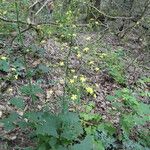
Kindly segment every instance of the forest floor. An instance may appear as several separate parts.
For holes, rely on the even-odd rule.
[[[117,114],[113,115],[109,113],[109,110],[113,109],[113,108],[110,102],[106,100],[107,95],[113,95],[114,91],[117,89],[128,87],[137,91],[150,91],[150,84],[141,85],[139,81],[140,78],[146,76],[150,76],[150,64],[149,60],[150,56],[150,53],[141,48],[143,47],[142,42],[137,42],[135,37],[134,39],[132,35],[129,36],[127,41],[122,41],[118,39],[114,35],[106,34],[101,40],[98,33],[79,33],[76,37],[74,42],[76,43],[70,56],[68,65],[69,71],[69,79],[76,77],[84,76],[86,79],[86,83],[92,87],[93,87],[95,95],[94,97],[87,94],[84,96],[82,96],[81,104],[85,104],[91,101],[95,103],[95,107],[93,111],[101,115],[103,119],[109,120],[117,125],[119,112]],[[29,64],[29,68],[38,68],[42,65],[46,65],[49,69],[48,72],[46,68],[44,73],[38,72],[32,77],[32,83],[37,83],[46,91],[42,94],[37,95],[37,100],[33,107],[28,97],[23,97],[26,101],[26,106],[23,112],[18,109],[18,110],[7,101],[14,96],[22,94],[18,92],[19,87],[23,85],[27,84],[27,79],[24,78],[25,72],[25,68],[21,67],[20,73],[16,80],[12,80],[11,82],[3,81],[1,84],[0,109],[2,113],[1,118],[14,111],[15,110],[21,114],[27,110],[31,110],[30,106],[39,110],[46,106],[49,107],[52,112],[58,112],[60,103],[57,98],[63,95],[64,86],[65,68],[63,63],[66,59],[66,55],[69,49],[68,43],[62,43],[56,38],[43,39],[40,43],[36,43],[34,36],[35,35],[31,36],[28,32],[25,35],[25,46],[32,45],[45,49],[44,53],[42,50],[42,57],[40,57],[35,53],[31,53],[27,56]],[[97,54],[108,53],[117,53],[118,50],[122,50],[125,54],[121,60],[120,58],[120,64],[124,63],[124,67],[123,71],[125,75],[126,80],[126,84],[121,84],[116,81],[111,75],[105,65],[103,60],[101,61],[97,58]],[[0,144],[9,144],[13,147],[17,146],[22,147],[28,146],[33,144],[28,139],[25,134],[21,132],[19,128],[16,129],[10,132],[3,131],[3,126],[1,123],[0,128],[0,135],[4,135],[5,139],[1,140],[0,138]],[[13,61],[20,56],[19,51],[18,45],[13,44],[12,48],[15,52],[9,59]],[[149,97],[142,97],[142,96],[138,98],[145,103],[149,104],[150,100]],[[82,111],[81,105],[72,105],[70,107],[70,111],[74,110],[75,108]],[[6,78],[11,74],[1,71],[0,76]],[[81,52],[80,55],[76,53],[78,49],[82,51],[85,47],[89,48],[87,52]],[[0,53],[5,55],[5,47],[2,47]],[[8,39],[4,40],[6,46]]]

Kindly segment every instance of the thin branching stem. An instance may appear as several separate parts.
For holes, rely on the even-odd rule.
[[[28,84],[29,82],[30,91],[32,91],[32,86],[31,79],[29,75],[29,69],[27,64],[27,60],[25,50],[24,44],[22,36],[21,27],[20,29],[19,15],[19,10],[17,0],[15,3],[16,13],[17,25],[18,29],[19,43],[22,48],[22,52],[24,61],[25,69],[27,74]],[[31,94],[31,98],[33,102],[33,97]]]

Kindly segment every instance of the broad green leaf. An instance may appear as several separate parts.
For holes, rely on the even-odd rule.
[[[49,70],[50,69],[46,66],[42,64],[41,63],[38,67],[38,69],[42,71],[43,73],[47,73]]]
[[[24,100],[20,97],[15,97],[9,100],[11,101],[8,102],[11,102],[9,103],[17,107],[18,108],[24,109],[23,108],[25,107]]]
[[[3,71],[8,72],[9,70],[9,64],[7,60],[0,60],[0,70]]]
[[[16,126],[12,123],[16,122],[19,116],[17,113],[11,113],[8,117],[1,120],[0,121],[0,122],[4,123],[4,126],[5,130],[9,131],[15,128]]]
[[[91,136],[89,136],[85,137],[85,139],[83,141],[82,140],[80,144],[76,144],[70,148],[72,149],[70,150],[93,150],[93,140]]]

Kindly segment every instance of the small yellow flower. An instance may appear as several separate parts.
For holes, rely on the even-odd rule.
[[[90,61],[89,64],[89,65],[93,65],[94,63],[94,61]]]
[[[99,85],[97,84],[94,85],[98,88],[99,88]]]
[[[86,79],[83,75],[82,77],[81,75],[80,80],[82,83],[86,81]]]
[[[100,58],[103,58],[108,55],[106,53],[102,53],[100,56]]]
[[[74,79],[77,79],[77,76],[73,76]]]
[[[16,69],[15,68],[11,68],[12,71],[16,71]]]
[[[77,99],[77,95],[73,94],[72,93],[71,100],[76,100]]]
[[[96,94],[94,94],[93,97],[96,98]]]
[[[87,48],[86,46],[83,50],[83,52],[88,52],[89,50],[88,46]]]
[[[43,40],[39,43],[41,44],[45,44],[46,42],[46,40]]]
[[[64,66],[64,62],[60,62],[59,64],[60,66]]]
[[[75,70],[73,69],[70,71],[73,73],[75,73]]]
[[[3,15],[7,14],[7,11],[5,11],[4,10]]]
[[[76,34],[72,34],[73,38],[74,37],[78,36]]]
[[[63,43],[62,46],[64,47],[68,47],[68,44],[67,43]]]
[[[87,41],[91,40],[91,37],[87,37],[86,39]]]
[[[97,21],[94,23],[97,25],[100,23]]]
[[[95,69],[95,71],[99,71],[100,70],[97,66]]]
[[[18,78],[18,74],[14,76],[17,81]]]
[[[76,46],[73,48],[76,50],[79,48]]]
[[[95,18],[91,18],[90,21],[93,21],[94,19]]]
[[[61,36],[62,38],[65,37],[63,34]]]
[[[9,87],[8,92],[12,92],[13,90],[14,89],[10,88]]]
[[[66,82],[62,79],[60,79],[59,82],[60,84],[64,84]]]
[[[70,81],[69,81],[71,84],[75,82],[74,79],[70,79]]]
[[[4,56],[1,56],[0,59],[2,60],[6,60],[8,58]]]
[[[81,54],[79,52],[77,55],[77,58],[81,58]]]
[[[41,25],[37,25],[37,29],[41,29]]]
[[[87,94],[88,93],[92,95],[94,92],[94,90],[90,87],[86,87]]]

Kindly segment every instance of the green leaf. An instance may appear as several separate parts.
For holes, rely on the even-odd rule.
[[[57,130],[59,123],[57,120],[58,119],[57,116],[52,115],[48,113],[36,112],[29,112],[31,113],[26,113],[25,116],[28,120],[29,119],[30,122],[36,123],[35,126],[36,130],[36,134],[39,135],[50,135],[54,137],[57,137],[58,136],[57,131]]]
[[[76,144],[70,148],[72,149],[70,150],[93,150],[93,140],[91,136],[89,136],[85,137],[85,139],[83,141],[82,140],[80,144]]]
[[[58,117],[58,118],[61,122],[63,130],[62,128],[63,133],[62,131],[61,136],[62,137],[66,139],[71,140],[72,140],[76,138],[81,134],[83,133],[83,131],[82,127],[80,123],[80,120],[78,114],[70,112],[65,113],[67,114],[60,114]]]
[[[47,73],[49,70],[50,69],[46,66],[42,64],[40,64],[38,68],[40,70],[44,73]]]
[[[98,127],[99,132],[100,131],[104,131],[110,135],[112,135],[116,132],[116,128],[112,125],[114,124],[112,124],[108,122],[109,123],[101,123]]]
[[[47,147],[45,143],[41,144],[38,148],[38,150],[47,150]]]
[[[21,87],[20,90],[22,93],[28,96],[35,95],[41,93],[43,93],[43,89],[37,85],[31,85],[31,88],[30,85],[25,85]]]
[[[33,148],[29,147],[27,147],[22,150],[33,150]]]
[[[105,98],[107,98],[107,100],[112,101],[116,99],[116,97],[111,95],[109,95]]]
[[[22,98],[18,97],[13,97],[15,98],[10,99],[9,103],[10,101],[10,105],[11,104],[17,107],[18,108],[24,109],[23,108],[25,107],[24,100]]]
[[[11,113],[8,117],[1,120],[0,121],[0,122],[4,123],[4,127],[6,131],[9,131],[15,128],[15,125],[12,123],[16,122],[19,116],[17,113]]]
[[[94,141],[94,146],[93,150],[105,150],[103,143],[99,140],[100,141]]]
[[[0,70],[7,72],[9,71],[9,62],[8,64],[7,60],[0,60]]]

